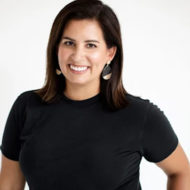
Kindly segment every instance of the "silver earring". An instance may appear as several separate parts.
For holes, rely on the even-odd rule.
[[[108,61],[104,68],[102,72],[102,77],[105,81],[106,80],[110,79],[112,74],[111,69],[111,67],[109,65],[111,61]]]

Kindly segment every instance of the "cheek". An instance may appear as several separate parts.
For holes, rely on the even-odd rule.
[[[106,56],[104,55],[107,55],[103,52],[97,51],[99,52],[95,52],[89,55],[90,61],[92,62],[92,66],[94,66],[102,68],[104,65],[106,61]]]
[[[61,64],[64,64],[62,62],[66,61],[68,58],[70,54],[71,53],[67,50],[62,48],[59,48],[58,51],[58,59]]]
[[[92,57],[90,58],[93,59],[95,62],[95,60],[99,60],[102,59],[103,55],[101,52],[97,51],[98,52],[94,52],[88,56]]]

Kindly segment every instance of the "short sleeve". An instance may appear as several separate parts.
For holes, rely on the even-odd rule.
[[[170,122],[162,110],[156,105],[149,101],[149,104],[147,113],[146,118],[144,124],[142,135],[142,149],[143,155],[145,159],[151,162],[159,162],[166,158],[167,157],[174,151],[178,144],[178,138],[173,128],[172,127]]]
[[[2,140],[0,148],[3,154],[3,155],[12,160],[18,161],[19,159],[19,154],[21,146],[20,139],[19,140],[20,133],[24,123],[25,117],[25,111],[26,97],[26,93],[21,93],[16,99],[13,104],[8,115],[4,129]]]

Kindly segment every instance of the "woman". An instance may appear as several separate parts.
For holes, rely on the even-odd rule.
[[[154,104],[150,101],[127,93],[123,86],[122,81],[123,54],[120,27],[118,20],[112,9],[98,0],[84,1],[78,0],[70,3],[61,10],[55,19],[51,31],[47,51],[47,68],[45,85],[40,89],[27,91],[20,94],[14,103],[9,114],[5,128],[1,145],[2,157],[2,165],[0,183],[0,189],[13,190],[22,190],[27,182],[31,190],[107,190],[140,190],[139,171],[142,156],[150,162],[157,164],[168,176],[168,190],[188,190],[190,186],[190,168],[188,160],[180,144],[176,135],[164,113]]]

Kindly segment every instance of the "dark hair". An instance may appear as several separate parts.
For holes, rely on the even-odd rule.
[[[108,49],[116,45],[117,49],[115,56],[109,66],[112,68],[112,77],[108,80],[100,79],[100,92],[101,96],[108,107],[112,110],[117,110],[126,107],[128,104],[126,97],[127,92],[124,88],[122,82],[123,55],[123,53],[120,26],[118,19],[112,9],[108,6],[104,4],[99,0],[75,0],[68,4],[59,12],[54,21],[51,30],[48,43],[47,50],[47,61],[45,83],[43,87],[35,91],[45,102],[50,103],[58,100],[63,94],[65,87],[65,77],[56,75],[55,69],[60,67],[58,65],[57,51],[58,45],[60,41],[65,27],[69,20],[74,20],[89,19],[98,21],[99,24],[103,32],[103,36]]]

